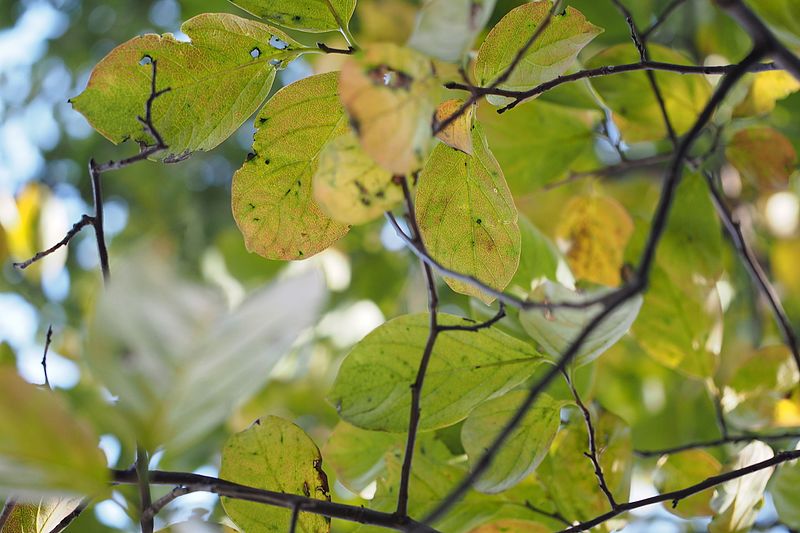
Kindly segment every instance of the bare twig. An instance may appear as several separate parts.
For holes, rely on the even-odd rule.
[[[52,340],[52,333],[53,335],[52,325],[49,325],[46,335],[45,346],[44,345],[43,356],[41,361],[41,365],[43,368],[44,380],[45,380],[44,384],[47,388],[51,388],[48,375],[47,368],[47,357],[48,353]]]
[[[717,447],[732,444],[750,442],[757,440],[767,442],[778,442],[790,439],[800,439],[800,432],[796,431],[771,434],[759,434],[755,433],[740,435],[730,435],[719,439],[693,442],[668,448],[648,450],[635,450],[636,454],[641,457],[657,457],[694,449]]]
[[[13,266],[19,269],[24,270],[36,262],[58,250],[58,249],[67,245],[80,231],[85,226],[93,224],[94,217],[84,214],[79,221],[75,223],[62,240],[51,247],[43,251],[37,253],[29,259],[23,262],[19,262],[13,263]]]
[[[490,327],[506,316],[505,305],[501,302],[500,302],[498,311],[494,316],[484,322],[476,323],[472,325],[439,325],[437,329],[441,332],[450,331],[465,331],[476,332],[482,329],[485,329]]]
[[[543,516],[550,518],[559,522],[569,527],[573,524],[562,515],[558,512],[549,512],[535,506],[526,500],[525,503],[525,507],[534,512]]]
[[[186,486],[175,486],[169,493],[155,501],[142,512],[142,519],[151,520],[165,507],[174,500],[191,492]]]

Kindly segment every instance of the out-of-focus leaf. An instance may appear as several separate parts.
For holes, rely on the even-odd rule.
[[[773,478],[770,487],[770,492],[780,520],[789,527],[795,529],[800,528],[800,499],[797,498],[797,491],[800,486],[800,461],[795,460],[779,466],[777,472]]]
[[[319,449],[303,430],[290,422],[275,416],[270,416],[256,421],[249,429],[230,437],[223,448],[220,475],[222,479],[266,490],[304,496],[322,500],[330,500],[328,481],[321,467],[322,459]],[[226,513],[239,527],[248,532],[283,533],[290,528],[291,510],[237,499],[222,497],[221,501]],[[313,533],[322,533],[330,531],[330,519],[317,514],[301,513],[297,525],[298,530]]]
[[[313,197],[324,213],[340,223],[357,225],[369,222],[381,216],[403,200],[403,190],[392,174],[377,164],[364,150],[358,140],[352,133],[348,132],[328,143],[319,156],[319,164],[313,179]]]
[[[465,111],[459,117],[437,134],[437,138],[449,146],[471,155],[473,154],[472,126],[475,107],[471,106]],[[453,99],[444,102],[438,107],[435,116],[435,122],[441,123],[458,111],[460,107],[464,104],[464,100]]]
[[[448,426],[462,420],[477,405],[490,398],[507,392],[527,379],[544,359],[528,345],[492,328],[476,331],[446,331],[438,335],[426,375],[425,386],[422,391],[420,429],[427,430]],[[344,361],[328,398],[347,422],[366,429],[389,431],[406,431],[408,423],[408,413],[411,399],[410,386],[414,381],[429,333],[428,315],[423,314],[401,316],[382,325],[357,344]],[[472,321],[440,313],[438,322],[442,325],[472,325]]]
[[[792,0],[748,0],[748,4],[754,9],[756,13],[762,17],[779,32],[782,37],[789,40],[796,46],[800,46],[800,6]]]
[[[654,483],[659,493],[664,493],[682,489],[686,487],[700,482],[719,473],[722,467],[718,460],[704,450],[689,450],[661,457],[654,475]],[[671,513],[686,519],[701,516],[707,516],[713,513],[710,504],[712,495],[710,491],[704,491],[681,500],[677,506],[673,506],[668,502],[664,502],[664,508]]]
[[[555,360],[560,358],[585,327],[602,309],[601,303],[584,308],[531,309],[520,313],[520,322],[527,333]],[[628,300],[611,313],[585,340],[572,361],[572,366],[581,366],[594,360],[615,343],[628,331],[636,318],[642,305],[642,295],[636,295]],[[604,288],[583,293],[573,291],[559,284],[548,280],[531,292],[531,300],[555,302],[581,302],[593,299],[608,293],[611,289]]]
[[[736,107],[735,112],[738,116],[764,115],[773,111],[777,101],[800,89],[800,82],[791,74],[785,71],[769,71],[750,75],[752,79],[748,94],[742,102]]]
[[[115,144],[129,139],[150,144],[155,140],[145,132],[136,116],[143,116],[146,102],[151,92],[152,60],[157,61],[157,90],[171,89],[154,101],[152,109],[154,125],[169,147],[157,157],[182,157],[199,150],[210,150],[227,138],[258,108],[267,96],[274,80],[276,70],[296,58],[302,46],[280,31],[258,22],[231,15],[232,14],[202,14],[185,22],[180,30],[192,39],[192,43],[180,42],[171,35],[147,34],[133,39],[117,47],[96,66],[83,93],[71,100],[74,108],[83,114],[94,128]]]
[[[495,457],[490,466],[474,485],[477,490],[487,493],[495,493],[503,491],[515,485],[534,470],[547,454],[551,443],[559,428],[562,403],[554,400],[549,395],[541,395]],[[514,391],[479,405],[466,419],[461,432],[462,444],[472,464],[480,458],[527,396],[527,391]]]
[[[765,489],[775,467],[763,469],[748,475],[727,482],[719,486],[715,492],[711,505],[716,513],[708,527],[710,533],[743,533],[749,531],[755,520],[762,502]],[[735,460],[726,470],[736,470],[772,458],[774,454],[771,448],[763,442],[756,441],[749,444],[740,451]]]
[[[158,533],[237,533],[240,531],[225,525],[208,522],[197,519],[192,519],[187,521],[173,524],[166,528],[158,530]]]
[[[526,90],[559,76],[574,63],[579,51],[604,30],[588,22],[581,12],[572,7],[567,7],[564,11],[554,14],[547,27],[530,47],[507,80],[499,87],[510,90]],[[475,74],[478,85],[485,86],[493,83],[511,64],[518,52],[534,34],[547,17],[552,7],[551,2],[529,2],[512,10],[492,28],[479,50],[475,65]],[[510,98],[491,95],[487,98],[493,105],[502,105],[509,102]]]
[[[327,217],[312,199],[312,179],[317,169],[320,153],[329,140],[347,132],[347,121],[338,97],[338,73],[327,73],[303,79],[284,88],[275,94],[261,111],[256,122],[257,129],[253,145],[253,154],[234,175],[231,196],[234,217],[244,237],[248,249],[270,259],[305,259],[323,250],[348,232],[348,227]]]
[[[592,79],[592,84],[612,111],[614,121],[621,131],[624,139],[629,142],[658,140],[664,138],[667,133],[659,106],[644,72],[632,72]],[[656,72],[655,77],[664,98],[667,111],[677,134],[683,134],[691,127],[710,95],[710,85],[703,77],[664,72]],[[630,44],[621,44],[603,50],[587,62],[587,68],[636,62],[640,59],[637,50]],[[660,45],[649,44],[651,60],[681,64],[691,64],[686,58],[678,52]]]
[[[729,161],[745,178],[750,180],[762,190],[767,189],[781,188],[786,186],[790,176],[798,164],[798,156],[791,142],[780,132],[768,126],[754,126],[737,131],[726,148],[725,153]]]
[[[800,296],[800,276],[796,276],[797,272],[796,268],[800,261],[800,238],[776,241],[770,251],[770,262],[774,276],[778,282],[795,296]]]
[[[355,9],[356,0],[230,0],[235,4],[247,11],[270,22],[289,28],[311,32],[323,32],[339,30],[341,22],[346,28]]]
[[[518,214],[501,169],[491,152],[480,127],[476,125],[472,131],[473,156],[442,144],[436,147],[419,178],[416,200],[417,204],[417,218],[424,241],[431,255],[445,266],[462,273],[471,275],[496,289],[502,290],[508,285],[517,269],[520,253],[520,234],[517,222]],[[488,304],[495,299],[463,281],[446,278],[447,284],[457,292],[477,297]]]
[[[472,530],[470,533],[508,533],[512,532],[523,533],[546,533],[551,530],[539,523],[530,521],[515,519],[504,519],[482,525]]]
[[[608,196],[590,195],[573,197],[565,206],[557,230],[557,235],[567,243],[566,259],[576,278],[608,286],[618,286],[621,281],[620,273],[626,246],[633,232],[633,222],[626,210],[619,202]]]
[[[432,92],[435,88],[434,69],[430,60],[410,49],[387,43],[371,45],[363,52],[348,59],[342,67],[339,90],[341,99],[349,115],[351,124],[358,135],[364,149],[381,167],[394,174],[406,174],[418,169],[423,165],[432,141],[431,123],[435,108]]]
[[[107,490],[108,475],[105,457],[97,446],[98,438],[88,426],[72,414],[54,392],[42,390],[22,380],[13,368],[1,367],[0,372],[0,417],[3,429],[0,433],[0,495],[7,496],[12,495],[21,501],[27,499],[38,502],[43,495],[63,496],[63,493],[96,496],[104,494]]]
[[[364,430],[343,422],[338,422],[322,451],[327,463],[331,465],[337,474],[337,480],[350,490],[357,493],[364,489],[368,485],[386,471],[385,455],[387,450],[404,443],[405,439],[404,435],[375,431]]]
[[[519,223],[521,234],[521,250],[519,267],[511,283],[528,292],[532,289],[531,282],[544,278],[553,280],[557,279],[557,272],[560,262],[564,261],[554,243],[524,216],[519,216]]]
[[[118,270],[113,282],[101,298],[90,326],[87,359],[94,373],[119,400],[119,407],[143,444],[152,450],[164,444],[176,455],[202,438],[230,415],[231,410],[265,385],[272,369],[302,331],[314,323],[325,293],[322,277],[315,271],[282,280],[253,294],[233,311],[226,313],[222,302],[206,289],[183,282],[165,265],[150,254],[129,261]]]
[[[359,30],[357,35],[360,42],[367,44],[377,42],[389,42],[401,45],[406,43],[413,30],[417,13],[416,7],[403,0],[359,0],[356,9],[356,17],[359,22]]]
[[[486,24],[494,8],[495,0],[425,0],[419,12],[414,31],[407,45],[432,57],[447,61],[457,61],[470,50],[476,37]]]
[[[37,504],[27,503],[17,503],[4,526],[0,529],[2,533],[51,533],[59,524],[64,519],[80,506],[84,497],[52,497],[54,498],[41,499]]]

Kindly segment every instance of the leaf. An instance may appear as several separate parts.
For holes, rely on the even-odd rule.
[[[632,142],[657,140],[666,137],[667,132],[660,109],[645,72],[631,72],[593,78],[591,83],[614,114],[612,118],[620,130],[625,141]],[[664,98],[666,108],[676,133],[680,135],[688,131],[705,105],[711,91],[708,81],[701,76],[689,76],[668,72],[654,72],[655,78]],[[631,44],[620,44],[603,50],[586,62],[587,68],[639,62],[639,54]],[[677,51],[655,44],[648,44],[651,60],[679,64],[692,64],[689,60]]]
[[[441,144],[435,148],[420,176],[416,196],[417,218],[423,240],[430,254],[446,267],[473,276],[496,289],[502,290],[509,284],[518,266],[521,245],[517,211],[502,171],[490,151],[480,126],[476,124],[472,132],[473,156]],[[477,297],[487,303],[495,299],[468,284],[445,277],[449,286],[457,292]]]
[[[498,86],[503,89],[521,91],[530,89],[563,73],[574,63],[579,52],[603,30],[587,21],[581,12],[568,6],[563,12],[554,14],[548,26],[530,47],[506,81]],[[551,9],[551,2],[530,2],[511,10],[491,30],[479,50],[475,65],[475,77],[479,86],[489,86],[508,69],[515,57],[547,17]],[[490,95],[486,98],[494,105],[504,105],[510,102],[510,98]]]
[[[138,439],[151,451],[162,445],[177,455],[202,439],[228,417],[232,410],[263,387],[276,363],[285,355],[300,333],[315,322],[324,298],[324,282],[316,271],[283,279],[252,294],[232,312],[207,289],[180,281],[169,267],[152,255],[143,255],[126,261],[98,303],[90,328],[86,358],[95,375],[119,400],[119,412],[134,429]]]
[[[782,134],[773,128],[766,126],[754,126],[737,131],[726,148],[725,153],[728,160],[742,175],[746,179],[750,180],[761,189],[773,189],[786,187],[792,172],[798,167],[798,156],[791,142]]]
[[[608,286],[618,286],[621,282],[620,271],[622,270],[625,248],[633,232],[633,221],[623,206],[612,197],[595,195],[577,196],[571,198],[564,208],[558,225],[557,236],[567,243],[566,259],[576,278]]]
[[[437,134],[437,138],[449,146],[470,155],[473,154],[472,134],[471,131],[475,106],[470,106],[455,120]],[[465,101],[457,99],[453,99],[444,102],[437,108],[435,116],[435,123],[441,123],[458,111]]]
[[[720,473],[722,466],[714,457],[704,450],[689,450],[661,457],[654,473],[654,483],[657,490],[662,494],[688,487]],[[686,519],[702,516],[707,516],[713,513],[710,504],[712,494],[708,491],[704,491],[681,500],[676,507],[664,501],[664,508],[671,513]]]
[[[244,237],[247,248],[269,259],[304,259],[324,250],[348,232],[348,227],[327,217],[312,199],[312,179],[317,169],[320,153],[329,140],[345,133],[347,128],[344,111],[338,99],[338,73],[328,73],[305,78],[278,91],[262,109],[256,122],[257,128],[253,145],[253,154],[234,175],[231,196],[234,217]]]
[[[380,217],[403,200],[403,189],[391,173],[380,167],[363,149],[354,135],[349,132],[330,141],[319,156],[319,164],[313,179],[313,194],[315,200],[325,214],[338,222],[356,225],[366,223]]]
[[[304,496],[326,501],[330,501],[327,478],[321,468],[322,458],[318,448],[303,430],[290,422],[275,416],[268,416],[255,422],[251,427],[230,437],[223,448],[220,475],[222,479],[261,489]],[[248,532],[283,533],[289,529],[291,518],[291,510],[222,496],[221,501],[225,511],[238,527]],[[300,513],[297,530],[307,532],[330,532],[330,519],[317,514]]]
[[[497,521],[482,525],[470,531],[470,533],[508,533],[512,532],[521,533],[546,533],[550,530],[543,525],[535,522],[525,520],[513,519],[503,519]]]
[[[404,435],[373,431],[367,431],[343,422],[338,422],[323,450],[323,455],[336,472],[337,480],[350,490],[356,493],[360,492],[381,474],[385,475],[386,468],[385,457],[386,450],[403,444],[405,440]]]
[[[512,280],[512,284],[521,287],[526,293],[532,289],[532,283],[543,278],[548,279],[556,279],[559,266],[563,261],[559,252],[554,243],[524,216],[519,216],[519,225],[521,232],[521,251],[519,267]]]
[[[602,304],[597,304],[584,308],[533,309],[520,312],[520,322],[527,333],[555,360],[559,359],[592,319],[600,313]],[[584,341],[572,361],[573,367],[581,366],[594,360],[619,340],[630,328],[639,313],[642,303],[642,295],[635,295],[609,314]],[[559,284],[548,280],[531,292],[531,300],[554,302],[581,302],[594,299],[610,292],[611,289],[603,288],[584,293],[575,292]]]
[[[751,0],[746,2],[754,9],[756,13],[777,30],[781,37],[789,41],[795,46],[800,46],[800,6],[792,0],[761,0],[757,1]]]
[[[16,499],[37,501],[45,495],[62,496],[66,493],[95,496],[103,495],[107,490],[108,475],[105,458],[97,445],[99,439],[89,427],[68,411],[61,398],[51,391],[40,390],[35,386],[23,381],[14,368],[0,366],[0,417],[4,429],[0,433],[0,494],[6,496],[13,494]]]
[[[143,116],[151,89],[152,67],[150,61],[157,61],[157,89],[171,89],[156,99],[152,106],[154,125],[170,148],[158,157],[180,158],[199,150],[210,150],[227,138],[258,109],[269,93],[277,68],[281,68],[298,56],[301,45],[278,30],[257,22],[228,14],[203,14],[186,21],[180,29],[192,39],[191,43],[177,41],[171,34],[160,35],[148,34],[133,39],[117,47],[95,67],[84,92],[71,100],[74,108],[83,114],[94,128],[115,144],[131,139],[150,144],[155,142],[144,130],[136,116]]]
[[[727,482],[719,486],[715,492],[710,506],[717,512],[708,527],[709,533],[737,533],[749,531],[755,520],[763,498],[765,489],[775,467],[770,467]],[[774,454],[771,448],[763,442],[755,441],[744,447],[737,456],[735,462],[725,469],[729,471],[742,468],[772,458]]]
[[[421,399],[420,429],[424,431],[451,425],[465,418],[474,407],[488,399],[503,394],[525,381],[542,362],[543,357],[527,345],[493,328],[476,331],[446,331],[438,335],[429,364]],[[414,381],[427,339],[429,327],[427,313],[401,316],[387,322],[372,332],[355,346],[343,362],[328,398],[345,421],[365,429],[402,432],[407,430],[410,401],[410,386]],[[439,313],[439,324],[444,325],[471,325],[469,320]]]
[[[494,8],[496,0],[425,0],[419,12],[414,30],[408,43],[409,46],[429,56],[446,61],[457,62],[470,50],[475,39],[485,26]]]
[[[490,494],[504,491],[518,483],[535,469],[547,454],[551,443],[559,428],[562,402],[556,401],[549,396],[543,394],[537,400],[523,420],[506,441],[503,447],[495,457],[490,466],[474,485],[477,490]],[[477,461],[491,444],[528,395],[527,391],[514,391],[481,404],[470,413],[463,425],[461,433],[462,443],[471,463]]]
[[[594,140],[592,128],[598,115],[574,110],[542,101],[518,106],[500,115],[487,106],[480,107],[478,113],[493,152],[508,178],[511,189],[516,195],[534,191],[565,175],[582,155],[593,152]]]
[[[406,174],[418,169],[423,165],[431,143],[432,134],[431,123],[435,109],[432,93],[436,86],[432,62],[413,50],[388,43],[380,43],[371,46],[358,55],[349,58],[342,67],[340,83],[340,93],[341,99],[364,149],[381,167],[394,174]]]
[[[800,528],[800,502],[797,497],[797,487],[800,486],[800,461],[795,460],[790,462],[785,463],[779,467],[771,482],[770,491],[779,519],[790,528],[796,529]]]
[[[41,500],[36,504],[28,503],[16,503],[4,526],[0,527],[1,533],[50,533],[82,503],[84,497],[55,497]]]
[[[776,106],[776,102],[800,90],[800,83],[791,73],[777,70],[751,74],[752,82],[746,97],[735,109],[735,116],[765,115],[771,113]]]
[[[268,21],[285,27],[308,32],[321,32],[340,30],[339,21],[345,24],[345,30],[355,9],[356,0],[229,0],[233,3],[252,14]]]

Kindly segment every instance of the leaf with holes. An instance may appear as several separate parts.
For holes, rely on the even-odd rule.
[[[302,429],[288,421],[274,416],[269,416],[256,421],[249,429],[230,437],[223,448],[220,472],[220,478],[236,483],[275,492],[298,495],[326,501],[330,501],[328,482],[322,467],[322,457],[316,445]],[[292,510],[225,497],[220,500],[225,511],[238,527],[248,532],[283,533],[289,529]],[[330,530],[330,519],[317,514],[300,513],[297,530],[312,533],[326,532]]]
[[[191,43],[177,41],[171,34],[147,34],[133,39],[115,48],[94,69],[84,92],[71,100],[74,108],[83,114],[94,128],[115,144],[129,139],[150,144],[155,140],[145,132],[136,116],[143,116],[151,88],[152,70],[151,61],[157,61],[157,90],[171,89],[154,100],[152,108],[154,125],[169,148],[158,156],[177,160],[195,151],[212,149],[231,135],[255,112],[268,95],[278,68],[282,68],[300,54],[302,46],[280,31],[258,22],[227,14],[203,14],[186,21],[180,29],[192,39]]]
[[[312,198],[312,179],[317,168],[321,152],[329,141],[347,132],[347,122],[338,95],[338,74],[330,73],[310,77],[289,85],[276,93],[263,108],[256,121],[257,128],[253,144],[253,153],[233,177],[231,199],[234,217],[244,237],[248,249],[270,259],[304,259],[324,250],[348,232],[348,227],[327,217]]]
[[[438,334],[422,390],[420,430],[429,430],[451,425],[465,418],[474,407],[488,399],[506,392],[525,381],[545,359],[527,344],[491,327],[477,331],[449,331]],[[345,421],[365,429],[400,432],[407,430],[411,396],[410,392],[428,336],[430,318],[425,314],[403,315],[385,323],[358,343],[343,362],[328,398]],[[474,322],[445,314],[439,314],[439,324],[469,326]]]
[[[492,13],[496,0],[426,0],[419,12],[414,30],[407,45],[430,56],[446,61],[457,61],[470,50],[476,37],[482,30]]]
[[[519,91],[527,90],[564,73],[575,61],[579,52],[604,30],[588,22],[581,12],[572,7],[567,7],[563,12],[554,14],[548,25],[528,49],[505,81],[498,86],[503,89]],[[506,14],[489,33],[479,50],[475,65],[475,76],[479,86],[489,86],[498,80],[512,65],[517,55],[547,19],[552,6],[550,1],[525,3]],[[512,100],[507,97],[490,95],[486,98],[494,105],[505,105]]]
[[[432,62],[424,56],[408,48],[386,43],[374,44],[355,57],[350,57],[341,68],[340,95],[353,127],[359,138],[364,149],[381,167],[394,174],[406,174],[418,169],[422,166],[430,148],[432,137],[431,125],[435,109],[433,94],[436,87]]]
[[[346,30],[356,6],[356,0],[229,0],[234,4],[254,15],[281,26],[293,29],[310,32],[322,32],[335,31],[341,28]]]
[[[480,127],[477,123],[472,131],[473,154],[470,155],[445,145],[440,145],[435,148],[420,175],[416,197],[418,221],[424,242],[432,256],[448,268],[471,275],[498,290],[504,289],[512,279],[519,263],[521,239],[518,223],[518,214],[501,169],[491,152]],[[446,278],[448,285],[457,292],[477,297],[488,303],[494,299],[473,286],[458,280]]]

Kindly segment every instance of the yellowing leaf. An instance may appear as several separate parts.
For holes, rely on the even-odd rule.
[[[531,521],[516,519],[502,519],[482,525],[470,531],[470,533],[546,533],[551,530],[541,524]]]
[[[501,169],[492,155],[480,126],[476,125],[472,131],[473,154],[469,155],[442,144],[435,148],[419,178],[416,200],[417,204],[417,217],[423,239],[431,255],[447,267],[463,273],[472,275],[496,289],[503,290],[511,280],[519,264],[521,237],[517,222],[518,214]],[[494,299],[465,282],[445,278],[449,286],[458,292],[477,297],[488,303]]]
[[[572,7],[567,7],[563,12],[554,14],[548,26],[528,50],[507,80],[499,86],[504,89],[523,91],[555,78],[563,73],[574,63],[579,51],[604,30],[587,21],[583,14]],[[551,9],[551,1],[526,3],[510,11],[491,30],[479,50],[475,65],[475,75],[479,86],[487,86],[493,83],[511,64],[518,51],[523,47],[547,17]],[[502,105],[509,102],[509,98],[491,95],[487,98],[493,105]]]
[[[775,426],[780,427],[800,427],[800,399],[795,394],[793,398],[785,398],[778,400],[775,406],[775,410],[773,415]]]
[[[358,135],[364,149],[381,167],[394,174],[407,174],[421,167],[428,152],[432,136],[431,124],[435,108],[431,93],[435,86],[432,62],[413,50],[392,44],[374,44],[357,56],[349,58],[342,68],[340,84],[341,99],[350,117],[351,124]]]
[[[244,237],[248,249],[270,259],[305,259],[323,250],[347,233],[348,227],[327,217],[312,199],[312,179],[317,169],[320,153],[330,139],[340,136],[347,131],[346,117],[338,98],[338,74],[330,73],[305,78],[278,91],[263,108],[256,122],[257,129],[253,145],[253,154],[233,176],[231,199],[234,217]]]
[[[142,116],[151,89],[152,67],[150,61],[157,60],[157,89],[171,89],[156,99],[153,105],[153,121],[169,148],[157,157],[181,157],[198,150],[210,150],[227,138],[258,108],[267,96],[274,80],[276,70],[298,56],[300,45],[278,30],[258,22],[227,14],[203,14],[186,21],[180,29],[192,39],[191,43],[179,42],[170,34],[163,35],[147,34],[133,39],[115,48],[94,68],[85,91],[71,101],[76,110],[82,113],[96,130],[116,144],[130,139],[151,144],[155,141],[144,132],[136,116]]]
[[[349,132],[336,138],[327,145],[319,156],[319,164],[313,179],[313,192],[314,198],[323,211],[334,220],[347,224],[363,224],[379,217],[403,200],[403,189],[391,173],[380,167],[364,150],[354,135]]]
[[[775,107],[776,101],[784,98],[800,89],[800,82],[791,74],[785,71],[778,70],[752,74],[753,79],[746,97],[735,109],[735,114],[740,116],[763,115],[770,113]]]
[[[737,131],[726,148],[725,153],[730,162],[744,177],[753,181],[760,187],[770,189],[785,187],[792,173],[798,165],[798,156],[791,142],[780,132],[768,126],[756,126]]]
[[[17,261],[24,261],[34,255],[39,249],[38,227],[40,214],[47,194],[44,187],[37,183],[30,183],[21,189],[16,198],[16,216],[13,225],[9,224],[5,228],[5,237],[10,256]]]
[[[591,195],[573,197],[563,209],[563,214],[557,230],[558,237],[566,242],[568,247],[566,254],[567,261],[576,278],[608,286],[615,286],[621,283],[620,273],[623,263],[625,248],[633,232],[633,222],[623,206],[609,196]]]
[[[719,486],[716,490],[711,504],[716,513],[708,527],[709,533],[741,533],[748,532],[755,521],[766,486],[775,467],[763,469],[727,482]],[[729,465],[726,470],[736,470],[772,458],[774,454],[771,448],[763,442],[756,441],[749,444],[740,451],[733,464]]]
[[[475,38],[488,21],[495,5],[495,0],[426,0],[420,10],[414,31],[407,45],[432,57],[447,61],[458,61],[471,48]]]
[[[417,11],[416,7],[403,0],[360,0],[357,5],[356,16],[360,23],[358,34],[359,42],[367,43],[382,42],[391,42],[397,44],[405,44],[412,31]]]
[[[222,479],[262,489],[330,501],[329,489],[326,476],[322,470],[322,458],[316,445],[302,429],[288,421],[274,416],[268,416],[255,422],[249,429],[230,437],[223,448],[220,475]],[[247,501],[223,497],[221,501],[226,513],[241,529],[248,532],[283,533],[289,529],[292,510]],[[322,533],[330,530],[330,519],[317,514],[300,513],[297,530],[312,533]]]
[[[270,22],[289,28],[311,32],[322,32],[340,30],[340,21],[346,28],[353,14],[356,4],[356,0],[230,0],[235,4],[249,12]]]
[[[50,533],[54,531],[61,521],[71,514],[83,502],[83,496],[77,497],[55,497],[41,500],[37,503],[17,503],[4,526],[0,530],[4,533]]]
[[[697,483],[720,473],[721,465],[714,457],[704,450],[688,450],[660,458],[654,476],[654,483],[659,493],[664,493],[678,490]],[[664,508],[668,511],[683,518],[691,518],[711,515],[713,512],[710,505],[712,495],[711,491],[704,491],[681,500],[676,507],[667,502],[664,503]]]
[[[800,239],[791,239],[787,240],[780,240],[773,245],[770,251],[770,261],[773,273],[777,281],[794,295],[800,295],[800,276],[797,275],[797,265],[800,264]]]
[[[466,111],[437,134],[437,138],[449,146],[471,155],[473,154],[472,133],[472,127],[474,111],[474,106],[470,106]],[[458,111],[465,102],[462,100],[454,99],[443,102],[436,110],[435,119],[435,123],[441,123]]]

